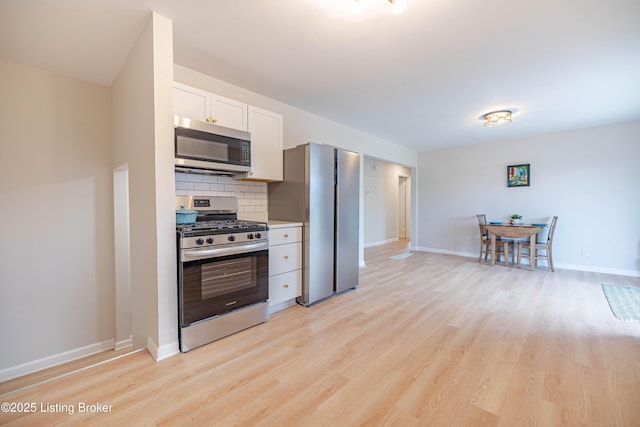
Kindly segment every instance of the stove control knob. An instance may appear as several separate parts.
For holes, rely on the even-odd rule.
[[[261,233],[255,233],[255,238],[260,239],[261,237]]]
[[[232,242],[235,241],[235,236],[231,235],[229,237],[228,235],[228,240]]]
[[[252,239],[254,239],[254,235],[251,233],[247,235],[247,238],[251,240]]]
[[[201,238],[200,238],[196,240],[196,244],[200,245],[204,244],[204,240]]]
[[[209,244],[213,244],[214,240],[214,239],[210,237],[206,239],[206,242]]]

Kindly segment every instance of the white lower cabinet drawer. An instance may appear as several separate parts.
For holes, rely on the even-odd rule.
[[[298,242],[302,241],[302,227],[289,227],[285,228],[274,228],[269,230],[269,237],[270,245],[278,245],[291,243]]]
[[[269,304],[272,306],[288,300],[293,299],[301,295],[302,275],[302,270],[297,270],[269,277]]]
[[[302,252],[302,247],[300,242],[296,243],[269,247],[269,276],[276,275],[302,268],[302,260],[301,256]]]

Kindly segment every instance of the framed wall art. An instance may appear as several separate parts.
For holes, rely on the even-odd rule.
[[[517,187],[530,186],[530,164],[522,164],[518,165],[513,165],[507,166],[507,187]]]

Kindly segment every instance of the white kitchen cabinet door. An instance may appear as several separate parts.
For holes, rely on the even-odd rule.
[[[180,83],[174,81],[174,115],[184,117],[203,122],[207,122],[239,130],[247,131],[248,115],[248,105],[243,103],[208,92]]]
[[[302,268],[302,245],[300,241],[296,243],[283,245],[273,246],[269,249],[269,275],[276,275]]]
[[[260,181],[282,181],[283,177],[283,116],[279,114],[267,111],[253,106],[248,106],[248,128],[251,135],[251,170],[246,179]]]
[[[174,81],[174,115],[204,122],[206,122],[210,112],[210,93],[179,83]]]
[[[210,112],[211,122],[226,127],[247,131],[247,117],[248,105],[243,103],[214,94],[211,94],[211,108]]]
[[[298,226],[293,227],[279,228],[271,228],[269,231],[269,241],[271,246],[293,243],[302,241],[302,227]]]
[[[269,298],[269,302],[270,306],[274,306],[288,300],[292,300],[300,296],[302,292],[302,270],[298,269],[293,271],[270,277]]]
[[[269,304],[271,312],[279,311],[291,305],[295,304],[294,299],[302,295],[302,270],[303,266],[302,251],[302,226],[290,224],[293,226],[273,226],[269,231]]]

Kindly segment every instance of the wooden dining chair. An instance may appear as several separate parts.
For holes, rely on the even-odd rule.
[[[479,214],[475,216],[477,216],[480,232],[480,253],[478,261],[479,263],[482,259],[483,253],[486,261],[491,250],[491,237],[489,231],[483,226],[487,223],[486,220],[486,214]],[[509,242],[505,241],[502,241],[500,237],[496,235],[496,256],[498,261],[501,254],[505,257],[506,262],[506,254],[509,248]]]
[[[554,233],[558,217],[554,216],[551,222],[549,231],[546,242],[537,242],[532,249],[529,241],[518,243],[518,257],[517,266],[520,267],[522,257],[528,258],[530,263],[534,263],[534,267],[537,266],[537,260],[541,258],[547,259],[548,264],[551,271],[554,272],[552,253],[552,248]],[[526,254],[522,251],[526,249]],[[543,251],[546,253],[541,253],[538,251]]]

